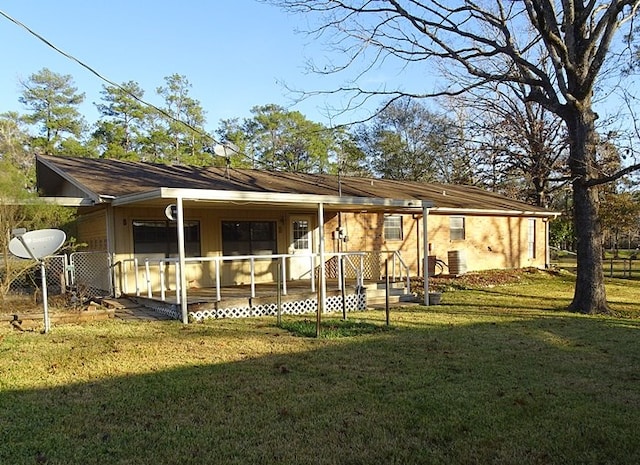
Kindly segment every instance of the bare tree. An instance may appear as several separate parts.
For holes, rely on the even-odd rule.
[[[407,95],[418,97],[462,94],[489,82],[521,85],[527,90],[527,100],[536,103],[563,120],[568,135],[569,153],[566,164],[573,190],[574,218],[577,241],[578,266],[574,297],[569,309],[585,313],[609,313],[604,282],[598,187],[640,168],[636,163],[614,173],[604,173],[598,163],[595,101],[609,64],[606,59],[612,56],[614,38],[623,39],[623,29],[630,27],[640,0],[582,1],[523,0],[518,2],[503,0],[456,1],[408,0],[270,0],[288,11],[304,14],[308,20],[316,14],[320,21],[319,26],[312,32],[331,41],[346,61],[316,68],[321,73],[341,72],[363,64],[355,81],[331,92],[352,92],[352,100],[362,103],[381,94],[386,98]],[[405,73],[417,66],[431,75],[436,68],[434,61],[441,66],[455,69],[469,78],[460,82],[448,82],[442,89],[425,89],[412,93],[399,88],[390,90],[383,87],[368,89],[357,85],[359,78],[385,64],[404,65]]]
[[[466,107],[472,116],[460,121],[465,126],[465,132],[473,141],[483,161],[478,166],[478,176],[492,190],[512,195],[541,207],[549,207],[553,191],[562,188],[566,182],[564,178],[568,153],[568,141],[562,120],[537,103],[528,99],[528,94],[522,84],[489,83],[463,95],[455,97],[450,104]]]

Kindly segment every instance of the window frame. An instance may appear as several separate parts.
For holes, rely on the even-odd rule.
[[[220,224],[221,226],[221,251],[223,256],[267,255],[272,255],[277,254],[278,249],[277,238],[277,221],[273,220],[222,220]],[[259,228],[258,225],[268,225],[267,228]],[[228,248],[235,244],[237,247]],[[236,236],[230,238],[230,234]],[[238,245],[244,245],[244,247],[238,247]],[[263,247],[266,245],[271,247]]]
[[[383,233],[385,241],[402,241],[404,238],[403,223],[403,219],[402,215],[385,215],[383,225]],[[398,221],[397,225],[390,226],[387,222],[392,221]],[[396,234],[390,235],[389,233],[393,232]]]
[[[466,240],[466,217],[457,215],[455,216],[449,216],[449,229],[450,241],[462,241]],[[455,220],[460,220],[461,226],[456,227],[455,228],[453,224]]]
[[[165,219],[132,219],[132,233],[133,251],[134,255],[150,256],[155,255],[161,255],[165,258],[175,258],[179,256],[178,250],[177,231],[177,221]],[[197,257],[201,256],[202,240],[200,220],[184,220],[185,238],[185,256],[190,257]],[[147,236],[148,240],[140,240]],[[147,231],[139,229],[140,228],[146,228]]]
[[[536,259],[536,234],[537,224],[535,218],[529,218],[527,228],[528,228],[528,232],[527,236],[528,240],[528,259]]]

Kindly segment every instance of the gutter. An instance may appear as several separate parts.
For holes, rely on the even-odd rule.
[[[326,195],[279,193],[252,192],[217,190],[169,188],[164,187],[145,192],[114,198],[111,205],[118,206],[146,201],[164,199],[180,199],[207,202],[238,202],[258,204],[304,204],[315,205],[320,204],[338,206],[374,207],[398,208],[403,209],[413,208],[420,209],[424,206],[431,207],[432,202],[415,199],[395,199],[360,197],[330,196]]]
[[[532,210],[509,210],[487,209],[471,209],[444,207],[431,207],[429,213],[432,214],[460,215],[491,216],[509,216],[536,217],[547,218],[551,217],[555,218],[561,215],[561,212]]]

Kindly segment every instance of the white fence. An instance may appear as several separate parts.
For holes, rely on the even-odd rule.
[[[122,260],[117,267],[119,275],[116,281],[120,283],[120,290],[123,294],[141,296],[166,301],[168,291],[175,292],[176,300],[179,304],[181,294],[178,258],[146,259],[133,258]],[[256,297],[257,273],[257,264],[264,261],[275,262],[277,267],[272,273],[271,283],[278,281],[283,295],[287,295],[287,272],[291,260],[309,260],[309,270],[313,270],[314,274],[308,278],[310,292],[316,292],[316,282],[318,275],[319,254],[295,255],[287,254],[199,257],[188,257],[185,264],[199,264],[203,267],[212,263],[213,271],[212,279],[217,302],[221,301],[222,276],[221,270],[224,262],[248,264],[250,297]],[[356,287],[362,287],[365,280],[376,280],[380,278],[379,263],[384,261],[381,255],[364,252],[325,253],[325,271],[328,278],[337,280],[337,289],[341,291],[350,279]],[[389,252],[390,276],[393,281],[405,281],[408,289],[410,285],[409,269],[398,252]],[[276,279],[278,274],[281,279]]]

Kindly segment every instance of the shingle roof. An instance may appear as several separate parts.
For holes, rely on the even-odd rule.
[[[337,196],[340,189],[343,196],[397,199],[414,199],[431,201],[436,209],[459,209],[472,210],[549,212],[544,209],[472,186],[453,185],[354,177],[341,177],[340,187],[337,175],[278,172],[261,170],[208,167],[181,166],[103,159],[67,157],[39,156],[38,160],[56,172],[60,176],[96,196],[111,196],[116,197],[149,191],[162,187],[170,188],[203,189],[249,192],[326,195]],[[44,196],[59,196],[55,183],[45,181],[39,173],[39,186]]]

